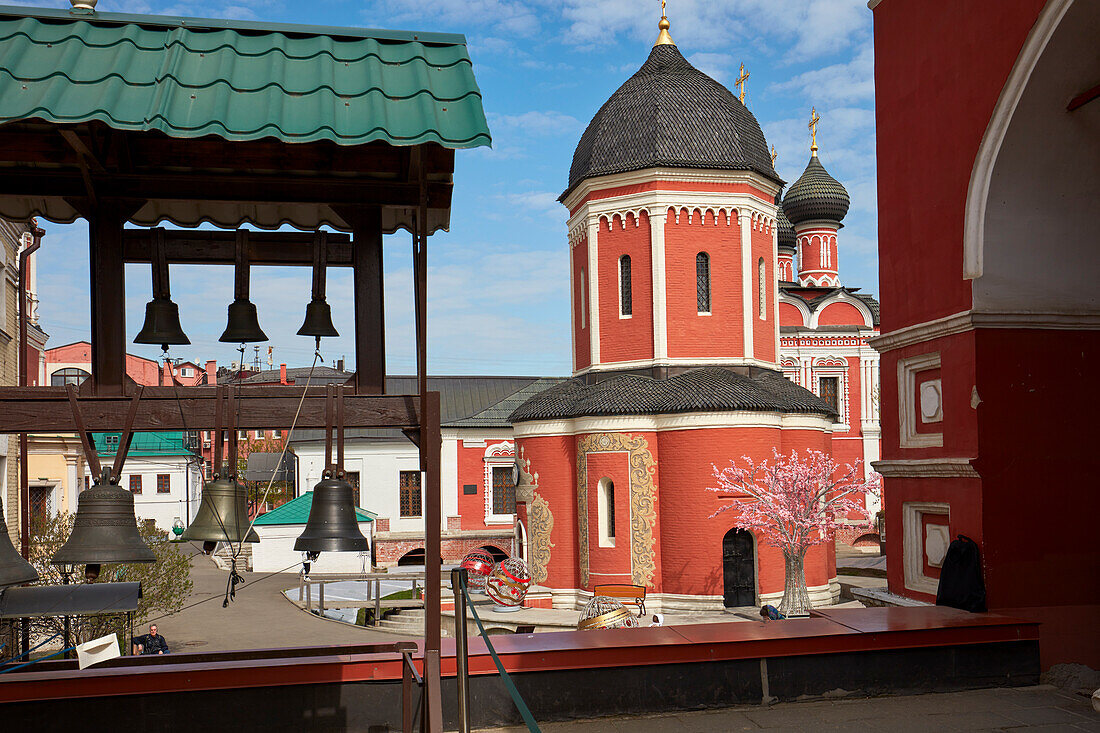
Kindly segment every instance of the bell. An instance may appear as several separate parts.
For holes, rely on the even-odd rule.
[[[228,306],[228,322],[227,327],[219,339],[220,342],[231,343],[267,342],[268,338],[259,326],[256,306],[247,300],[237,299]]]
[[[2,504],[0,504],[0,588],[32,582],[39,579],[38,573],[28,561],[21,557],[11,542],[6,524],[3,518]]]
[[[353,488],[345,479],[333,477],[330,471],[326,471],[322,479],[314,488],[309,516],[304,530],[295,542],[294,550],[313,553],[326,552],[364,552],[369,550],[369,543],[358,527]]]
[[[90,488],[80,493],[72,532],[68,540],[54,555],[51,561],[54,565],[73,564],[86,564],[89,576],[98,571],[97,565],[111,563],[152,563],[156,561],[156,555],[142,540],[138,530],[132,493],[103,478]]]
[[[305,320],[301,328],[297,331],[298,335],[318,337],[335,337],[339,335],[332,322],[330,305],[323,299],[313,299],[307,306]]]
[[[260,541],[255,531],[251,530],[247,512],[247,499],[244,487],[232,480],[219,478],[205,484],[202,491],[201,502],[195,518],[183,533],[182,539],[189,541],[204,541],[204,552],[212,552],[216,542],[244,543],[255,543]]]
[[[178,307],[169,297],[155,297],[146,305],[146,314],[143,328],[135,338],[133,343],[161,345],[166,349],[168,345],[186,345],[191,343],[183,331],[180,324]]]

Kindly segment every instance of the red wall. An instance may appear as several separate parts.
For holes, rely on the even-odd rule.
[[[538,474],[537,493],[548,501],[553,515],[553,526],[550,536],[552,547],[547,579],[542,585],[553,588],[579,588],[577,517],[575,458],[575,441],[573,436],[522,437],[517,440],[517,451],[522,449],[524,457],[530,460],[530,472]]]
[[[665,237],[666,251],[666,286],[668,353],[671,358],[730,358],[744,355],[740,227],[737,216],[731,216],[729,226],[723,214],[716,223],[713,215],[701,216],[697,209],[689,223],[687,209],[681,210],[679,224],[671,210],[667,216]],[[696,277],[696,256],[701,251],[710,254],[711,315],[698,316]]]
[[[971,284],[962,278],[962,237],[967,189],[976,153],[999,95],[1024,40],[1045,0],[968,0],[964,7],[957,3],[920,0],[888,0],[874,9],[876,116],[880,259],[880,284],[883,332],[960,312],[971,307]]]
[[[643,213],[636,223],[634,215],[628,215],[624,225],[622,217],[616,216],[608,229],[607,219],[602,219],[598,240],[599,258],[598,272],[600,296],[600,363],[648,359],[654,356],[653,344],[651,238],[648,214]],[[620,318],[620,295],[619,260],[622,255],[629,255],[631,259],[632,315],[628,318]]]
[[[456,441],[458,478],[457,484],[458,502],[458,512],[461,517],[461,529],[466,530],[479,530],[489,528],[485,521],[485,453],[491,447],[507,441],[502,440],[471,441],[476,443],[484,441],[485,445],[466,446],[463,440]],[[469,484],[475,485],[478,493],[470,495],[464,494],[463,487]],[[500,529],[502,525],[492,525],[496,529]],[[508,464],[497,464],[504,468]]]
[[[804,320],[802,312],[795,306],[789,303],[785,303],[781,302],[779,308],[780,322],[781,326],[803,326],[807,325]]]
[[[775,324],[775,304],[777,276],[774,257],[773,236],[770,230],[752,229],[751,238],[751,285],[752,291],[754,358],[773,363],[778,361],[777,354],[778,347]],[[758,263],[762,258],[765,265],[765,319],[759,318],[759,296]]]
[[[862,313],[854,306],[848,303],[838,302],[825,307],[818,316],[818,326],[833,325],[864,325],[864,318]]]
[[[591,306],[589,299],[588,285],[590,274],[588,263],[588,240],[586,235],[573,246],[573,272],[572,276],[573,284],[573,326],[575,358],[575,369],[579,370],[591,366],[590,319],[589,313],[582,314],[581,304],[587,311]],[[582,279],[582,270],[585,275]]]

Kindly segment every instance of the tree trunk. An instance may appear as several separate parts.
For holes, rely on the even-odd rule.
[[[784,594],[779,609],[780,613],[788,617],[795,616],[807,616],[811,606],[805,579],[804,568],[804,558],[807,550],[795,553],[784,550],[785,566],[785,581]]]

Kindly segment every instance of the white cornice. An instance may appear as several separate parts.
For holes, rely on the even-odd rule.
[[[660,415],[578,417],[573,419],[533,421],[517,423],[514,428],[516,438],[572,435],[607,432],[659,432],[706,429],[804,429],[831,432],[837,427],[829,418],[810,414],[749,411],[722,411]]]
[[[1074,330],[1100,330],[1100,313],[1000,313],[965,311],[945,317],[917,324],[883,334],[868,341],[869,345],[881,353],[980,328],[1001,329]]]
[[[972,458],[946,458],[882,460],[872,462],[872,467],[879,473],[887,478],[981,478],[971,464]]]
[[[770,195],[772,204],[780,188],[777,184],[752,171],[736,171],[709,169],[651,168],[645,170],[595,177],[582,182],[564,198],[562,202],[570,211],[594,191],[655,182],[685,183],[742,184],[754,186],[766,195]]]
[[[726,359],[704,358],[669,358],[611,362],[595,364],[573,372],[575,377],[591,372],[601,372],[640,369],[655,367],[685,367],[718,366],[722,367],[745,366],[753,366],[771,370],[778,370],[777,362],[769,362],[757,359],[744,357]]]

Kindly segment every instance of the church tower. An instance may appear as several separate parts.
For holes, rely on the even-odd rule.
[[[783,199],[782,208],[796,235],[798,258],[798,283],[804,287],[839,287],[837,235],[850,204],[849,195],[845,188],[827,172],[817,155],[816,130],[820,118],[814,109],[811,113],[810,125],[811,137],[811,158],[803,174],[790,187]]]
[[[560,199],[570,211],[568,230],[571,267],[574,374],[592,381],[609,372],[630,372],[660,377],[702,365],[776,368],[778,361],[776,242],[777,195],[782,183],[775,171],[759,123],[736,95],[692,66],[674,44],[663,19],[659,37],[644,65],[607,100],[586,129],[575,151],[567,189]]]

